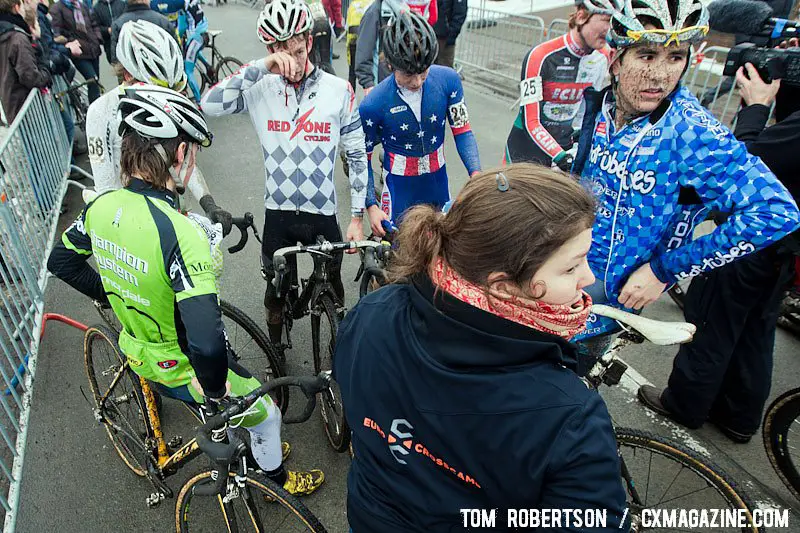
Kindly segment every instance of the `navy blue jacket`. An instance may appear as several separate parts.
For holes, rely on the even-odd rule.
[[[422,276],[412,284],[389,285],[362,299],[349,313],[339,328],[333,373],[340,386],[348,420],[353,432],[354,456],[348,478],[348,519],[354,533],[464,532],[461,508],[499,509],[495,531],[506,531],[506,508],[607,509],[607,529],[596,528],[591,531],[627,531],[619,528],[626,500],[620,477],[620,466],[610,418],[602,398],[583,383],[574,372],[574,346],[561,339],[487,313],[440,292],[436,293],[430,280]],[[561,527],[558,531],[583,531]]]

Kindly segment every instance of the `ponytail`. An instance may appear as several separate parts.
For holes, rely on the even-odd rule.
[[[436,257],[443,255],[444,229],[444,214],[436,210],[429,205],[420,205],[412,208],[404,214],[402,223],[397,238],[398,249],[391,261],[387,276],[391,282],[404,281],[416,274],[427,274],[430,267]]]

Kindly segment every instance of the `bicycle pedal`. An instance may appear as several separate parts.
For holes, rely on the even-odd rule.
[[[167,445],[171,452],[175,451],[183,444],[183,440],[182,436],[176,435],[167,443]]]
[[[617,359],[615,359],[607,368],[602,379],[603,383],[609,386],[617,385],[628,368],[628,365]]]
[[[148,508],[152,508],[160,504],[165,498],[164,493],[160,492],[155,492],[150,494],[146,499],[146,503]]]

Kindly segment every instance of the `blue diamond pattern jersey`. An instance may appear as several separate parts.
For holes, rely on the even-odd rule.
[[[267,71],[263,58],[251,62],[210,89],[202,99],[202,109],[207,115],[214,116],[247,112],[258,135],[263,151],[266,179],[265,205],[267,209],[310,213],[329,216],[336,215],[337,202],[334,181],[335,162],[338,148],[344,150],[350,169],[351,211],[360,212],[364,209],[367,179],[367,164],[364,135],[354,93],[348,82],[315,68],[298,87],[289,83],[282,77]]]
[[[617,131],[613,123],[613,93],[587,90],[587,108],[573,170],[593,192],[598,202],[592,245],[588,258],[591,269],[603,286],[608,302],[618,306],[619,293],[630,275],[639,267],[649,262],[656,278],[670,284],[727,264],[744,255],[763,248],[800,227],[798,207],[789,193],[758,157],[749,154],[744,143],[737,141],[731,132],[702,107],[688,89],[680,87],[655,111],[626,124]],[[732,214],[727,221],[710,234],[674,247],[664,244],[671,238],[682,209],[678,197],[681,186],[694,188],[706,208]],[[575,340],[596,336],[616,329],[614,322],[592,315],[585,331]]]

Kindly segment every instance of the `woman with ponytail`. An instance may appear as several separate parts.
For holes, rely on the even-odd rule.
[[[592,300],[582,289],[595,281],[586,261],[596,209],[591,194],[562,173],[531,164],[518,164],[472,176],[446,215],[426,206],[415,207],[405,214],[389,276],[393,283],[361,299],[339,327],[334,368],[353,435],[354,456],[348,480],[348,517],[353,532],[449,532],[466,530],[461,508],[497,509],[499,530],[505,530],[506,509],[601,509],[606,511],[608,531],[620,531],[625,502],[611,421],[601,396],[588,389],[576,374],[575,348],[568,340],[584,329]],[[583,531],[575,522],[559,531]]]

